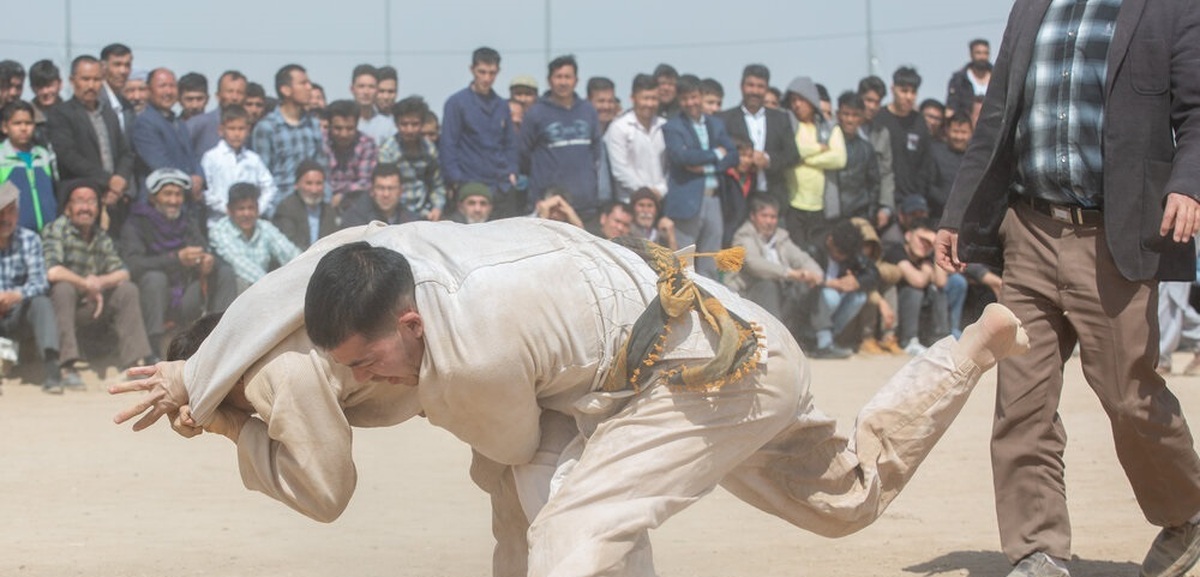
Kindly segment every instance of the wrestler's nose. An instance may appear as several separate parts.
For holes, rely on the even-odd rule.
[[[353,376],[357,382],[366,382],[370,380],[374,375],[368,370],[364,368],[353,368],[352,371]]]

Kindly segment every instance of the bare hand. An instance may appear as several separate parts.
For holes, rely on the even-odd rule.
[[[763,170],[769,167],[769,157],[762,151],[754,151],[752,158],[753,164],[758,170]]]
[[[441,219],[441,209],[435,208],[429,212],[427,217],[429,221],[433,221],[435,222]]]
[[[109,181],[109,189],[119,194],[123,194],[127,190],[128,184],[125,178],[119,175],[113,174]]]
[[[137,367],[127,370],[127,376],[136,379],[109,386],[109,393],[114,395],[138,391],[147,393],[134,404],[114,416],[115,424],[122,424],[135,417],[143,415],[133,426],[133,431],[140,431],[148,427],[165,415],[178,413],[188,401],[186,389],[183,382],[183,369],[186,361],[175,361],[171,362],[161,362],[152,367]]]
[[[204,201],[204,179],[198,175],[192,175],[191,178],[192,186],[191,193],[194,200],[199,201]]]
[[[206,276],[211,272],[215,265],[215,259],[212,254],[205,253],[200,256],[200,273],[202,276]]]
[[[1178,192],[1171,192],[1167,197],[1163,218],[1160,228],[1160,235],[1166,237],[1173,229],[1174,233],[1172,239],[1178,243],[1185,243],[1194,236],[1200,229],[1200,201]]]
[[[102,292],[96,292],[89,296],[88,298],[94,301],[96,305],[95,310],[92,315],[92,319],[98,319],[102,314],[104,307],[104,297]]]
[[[960,261],[957,252],[958,232],[947,229],[940,229],[937,233],[935,241],[935,262],[939,267],[948,272],[963,272],[966,268],[966,264]]]

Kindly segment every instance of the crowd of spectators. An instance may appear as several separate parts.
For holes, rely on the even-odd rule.
[[[213,87],[203,75],[163,69],[138,70],[130,47],[111,43],[96,56],[80,55],[63,72],[51,61],[0,64],[0,346],[0,355],[35,367],[48,394],[83,386],[76,364],[108,355],[120,368],[157,362],[172,331],[208,312],[219,311],[259,279],[337,229],[374,222],[447,221],[470,224],[503,218],[545,218],[580,226],[606,239],[633,234],[670,247],[709,252],[736,245],[747,249],[745,268],[737,274],[719,273],[708,259],[697,259],[696,272],[719,280],[781,317],[814,358],[844,358],[854,354],[915,354],[940,337],[955,333],[1000,290],[998,272],[975,266],[964,275],[944,273],[931,263],[934,230],[975,123],[990,75],[989,45],[980,39],[970,43],[970,62],[952,78],[944,100],[918,100],[923,78],[910,66],[897,69],[889,83],[873,75],[835,96],[816,79],[800,75],[776,86],[767,67],[753,63],[744,67],[736,103],[716,80],[683,73],[666,64],[636,75],[622,92],[610,78],[590,77],[579,94],[579,64],[569,54],[550,61],[544,79],[517,74],[502,95],[497,88],[502,55],[486,46],[471,53],[468,85],[448,98],[437,114],[420,95],[398,99],[401,80],[395,68],[359,64],[348,76],[351,99],[326,102],[326,92],[296,63],[281,67],[267,88],[233,69],[218,76]],[[34,99],[21,100],[27,81]]]

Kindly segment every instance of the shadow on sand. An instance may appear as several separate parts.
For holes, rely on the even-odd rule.
[[[904,568],[904,572],[929,577],[950,574],[971,577],[1006,577],[1011,569],[1008,559],[999,551],[956,551],[937,557],[926,562]],[[1138,577],[1140,566],[1136,563],[1082,559],[1076,556],[1067,564],[1072,577]]]

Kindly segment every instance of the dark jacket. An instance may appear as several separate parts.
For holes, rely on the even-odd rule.
[[[477,181],[502,190],[510,189],[509,174],[517,174],[517,141],[507,101],[493,92],[488,95],[479,95],[468,86],[451,96],[445,104],[439,141],[439,155],[446,183],[457,186],[467,182]]]
[[[153,225],[149,219],[137,214],[131,214],[124,222],[120,232],[118,247],[119,253],[129,270],[132,278],[136,281],[146,272],[154,270],[191,277],[195,271],[182,265],[176,252],[163,253],[154,251],[151,247],[154,238]],[[189,218],[186,212],[180,218],[188,221],[184,237],[183,246],[207,247],[207,241],[196,219]]]
[[[800,162],[801,158],[796,146],[795,135],[788,113],[779,110],[765,109],[766,127],[764,152],[770,157],[770,164],[766,170],[767,192],[779,200],[782,206],[788,206],[790,198],[785,174]],[[731,138],[752,142],[741,105],[718,113],[724,124]]]
[[[277,205],[275,214],[272,220],[273,224],[294,244],[303,251],[310,246],[311,234],[306,205],[296,192],[289,195]],[[338,224],[336,210],[327,203],[322,203],[318,229],[318,238],[322,238],[338,230]]]
[[[969,64],[952,74],[948,84],[946,102],[946,107],[948,111],[952,110],[956,113],[965,113],[969,116],[974,106],[975,97],[974,87],[967,75],[970,74]]]
[[[1200,200],[1200,3],[1182,0],[1124,0],[1109,49],[1103,127],[1103,174],[1105,234],[1117,268],[1128,280],[1195,280],[1195,253],[1192,243],[1165,242],[1159,234],[1166,194],[1176,191]],[[977,127],[949,198],[941,227],[959,231],[958,254],[964,261],[1001,265],[1004,249],[998,231],[1012,197],[1011,186],[1017,173],[1017,155],[1013,144],[1035,38],[1050,0],[1017,0],[1012,10]]]
[[[163,168],[176,168],[190,175],[201,175],[198,157],[193,153],[190,135],[184,122],[173,113],[165,114],[150,105],[138,115],[132,127],[132,140],[137,159],[135,170],[140,186],[144,186],[144,178],[155,170]]]
[[[376,220],[390,224],[400,224],[420,220],[420,216],[408,210],[398,201],[390,219],[380,211],[373,198],[368,194],[361,194],[342,212],[340,227],[343,228],[364,225]]]
[[[704,197],[706,175],[686,170],[691,166],[713,165],[718,186],[722,172],[736,165],[738,161],[736,146],[725,130],[723,121],[713,116],[705,116],[704,120],[708,135],[709,145],[708,149],[701,148],[699,138],[689,118],[681,112],[668,120],[663,130],[666,151],[669,160],[668,191],[664,198],[663,214],[672,219],[692,219],[699,213]],[[719,158],[715,150],[718,146],[725,149],[725,155]]]
[[[880,169],[876,151],[870,142],[856,135],[845,137],[845,144],[847,159],[845,167],[838,171],[830,171],[826,173],[827,178],[835,178],[840,202],[840,218],[861,217],[873,222],[880,203]]]
[[[926,195],[926,199],[929,206],[929,218],[935,222],[940,219],[954,182],[961,165],[964,154],[952,150],[945,142],[934,142],[931,146],[931,154],[933,169],[931,175],[930,185]]]
[[[107,172],[102,166],[98,137],[86,109],[78,99],[73,98],[46,111],[50,137],[58,162],[60,177],[63,181],[79,178],[84,178],[107,183],[114,173],[120,175],[131,184],[126,193],[132,196],[136,191],[133,181],[134,156],[121,132],[115,113],[110,107],[101,106],[101,114],[109,135],[109,143],[113,156],[114,172]]]
[[[547,187],[558,186],[569,192],[572,206],[582,219],[597,214],[600,204],[598,184],[598,170],[603,146],[597,114],[591,103],[575,95],[571,108],[564,108],[547,96],[541,97],[526,113],[522,124],[519,147],[521,172],[529,176],[528,198],[541,200]]]
[[[928,188],[932,167],[932,163],[929,152],[930,145],[933,140],[929,133],[928,128],[920,111],[915,109],[906,117],[902,118],[896,116],[884,106],[876,115],[874,122],[887,129],[891,140],[893,171],[895,186],[894,200],[897,207],[908,195],[919,194],[924,195]]]

